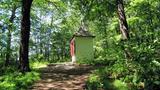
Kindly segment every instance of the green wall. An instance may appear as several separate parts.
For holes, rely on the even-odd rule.
[[[76,49],[75,47],[76,53],[75,52],[76,57],[76,61],[79,62],[83,62],[81,63],[85,62],[89,62],[89,61],[94,59],[93,44],[93,38],[91,37],[75,37],[75,45]]]

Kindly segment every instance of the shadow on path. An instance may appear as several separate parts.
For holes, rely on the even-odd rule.
[[[62,64],[49,64],[47,67],[43,68],[40,69],[41,75],[41,80],[38,81],[29,88],[29,90],[85,90],[83,89],[87,86],[86,85],[85,83],[89,75],[94,68],[92,66],[86,65],[75,65],[74,63],[74,65],[70,63],[64,63]]]

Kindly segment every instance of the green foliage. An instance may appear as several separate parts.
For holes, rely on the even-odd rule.
[[[128,90],[126,83],[123,82],[119,80],[115,80],[113,83],[114,87],[115,85],[116,90]]]
[[[91,74],[87,82],[87,90],[99,90],[97,89],[102,87],[102,82],[101,84],[100,77],[97,75]]]
[[[38,72],[39,68],[42,68],[47,66],[48,62],[40,62],[36,61],[38,62],[30,62],[30,67],[31,65],[32,71],[30,72],[24,73],[18,72],[18,71],[15,67],[11,67],[5,68],[6,67],[1,68],[0,73],[1,71],[0,76],[0,90],[25,90],[31,86],[29,85],[32,85],[35,81],[40,80],[40,73]]]
[[[0,89],[3,90],[16,90],[18,89],[23,90],[25,89],[35,81],[40,79],[39,75],[40,74],[34,71],[23,74],[19,72],[11,71],[8,69],[5,73],[4,75],[0,76]]]
[[[108,78],[107,73],[106,73],[104,68],[102,68],[100,69],[95,71],[94,74],[91,74],[87,82],[87,86],[88,86],[87,90],[94,90],[92,89],[97,90],[101,89],[108,90],[128,90],[128,87],[126,83],[120,80],[111,78]]]
[[[160,24],[160,0],[123,0],[124,2],[125,11],[129,27],[130,36],[131,38],[127,41],[121,41],[121,33],[119,29],[118,19],[116,10],[116,5],[115,0],[34,0],[33,3],[31,13],[31,17],[32,25],[31,23],[30,47],[30,59],[32,68],[35,69],[42,67],[45,67],[47,63],[52,62],[70,61],[69,48],[69,43],[72,36],[79,27],[82,21],[87,24],[87,28],[96,36],[94,43],[95,59],[91,61],[85,60],[80,60],[79,64],[80,63],[99,65],[105,65],[105,67],[97,70],[90,77],[87,83],[89,90],[93,90],[95,89],[102,88],[106,90],[119,90],[128,88],[130,90],[144,89],[149,90],[158,90],[160,85],[160,79],[159,75],[160,71]],[[19,1],[15,0],[2,0],[0,6],[0,71],[0,81],[3,83],[0,83],[0,90],[2,86],[6,89],[17,89],[25,87],[33,81],[34,81],[32,77],[36,77],[39,75],[34,72],[28,73],[24,75],[15,71],[15,69],[10,68],[6,70],[2,69],[4,63],[7,43],[7,28],[10,23],[9,22],[10,13],[12,9],[13,5],[20,5]],[[11,47],[12,51],[12,55],[13,61],[17,61],[19,49],[19,45],[20,14],[19,6],[16,12],[15,22],[13,22],[12,40]],[[19,85],[21,87],[16,87]]]
[[[97,83],[101,83],[104,87],[102,88],[109,89],[106,87],[115,87],[114,89],[112,90],[116,90],[116,87],[116,86],[112,86],[111,83],[115,80],[119,80],[114,83],[119,83],[117,90],[122,90],[121,89],[121,85],[125,85],[123,86],[126,87],[130,90],[144,89],[148,90],[155,89],[153,90],[158,90],[159,86],[159,82],[160,78],[158,77],[160,70],[159,61],[160,63],[159,52],[160,46],[159,33],[159,26],[157,22],[159,22],[159,20],[156,16],[160,17],[157,11],[159,11],[159,6],[157,6],[157,5],[159,1],[157,0],[156,1],[152,0],[147,1],[143,0],[135,0],[131,1],[129,0],[126,5],[125,9],[126,11],[126,15],[128,18],[127,20],[129,25],[130,35],[131,37],[129,41],[121,41],[120,33],[118,28],[118,22],[117,18],[113,16],[107,18],[108,20],[107,21],[105,17],[101,17],[105,22],[96,19],[94,23],[96,23],[93,29],[92,27],[92,23],[90,23],[91,28],[96,35],[95,44],[94,49],[95,47],[95,60],[93,60],[93,63],[97,65],[100,64],[105,64],[106,66],[107,67],[95,73],[98,75],[103,79],[97,80]],[[129,54],[129,57],[126,57],[126,54]],[[111,81],[108,77],[112,78]],[[103,23],[108,23],[106,24]]]

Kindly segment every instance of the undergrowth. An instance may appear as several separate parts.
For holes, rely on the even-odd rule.
[[[38,71],[39,68],[45,67],[47,63],[45,62],[31,62],[30,67],[31,65],[32,70],[31,72],[23,73],[19,72],[15,66],[11,66],[6,68],[6,67],[1,68],[0,73],[0,90],[25,90],[30,86],[36,81],[40,79],[40,73]]]

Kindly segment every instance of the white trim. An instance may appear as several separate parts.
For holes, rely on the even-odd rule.
[[[76,63],[76,58],[74,54],[72,57],[72,63]]]

